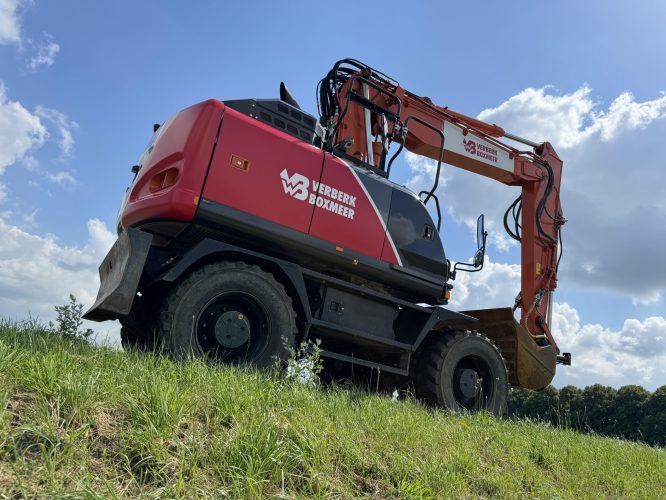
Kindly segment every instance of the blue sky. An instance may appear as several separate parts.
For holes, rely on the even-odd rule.
[[[579,2],[373,2],[337,5],[314,2],[232,2],[118,1],[113,3],[0,0],[0,114],[0,182],[0,218],[7,236],[0,248],[0,314],[19,318],[31,312],[48,319],[53,304],[63,302],[70,288],[86,301],[96,294],[95,268],[111,241],[117,210],[133,166],[151,134],[151,126],[184,107],[207,98],[275,97],[283,79],[304,108],[316,115],[315,85],[338,58],[355,57],[395,77],[404,87],[458,111],[476,116],[480,113],[515,133],[554,143],[564,161],[565,238],[564,266],[556,298],[563,342],[584,364],[557,378],[562,383],[639,383],[653,388],[666,382],[666,372],[656,366],[666,364],[665,267],[656,251],[666,239],[664,228],[663,150],[666,74],[664,63],[666,2]],[[449,169],[440,195],[447,209],[443,242],[451,259],[466,259],[473,251],[472,232],[465,221],[482,211],[496,221],[516,193]],[[461,281],[458,306],[512,304],[515,290],[504,282],[514,280],[519,251],[501,239],[490,247],[486,282]],[[411,185],[427,181],[427,163],[405,157],[396,178]]]

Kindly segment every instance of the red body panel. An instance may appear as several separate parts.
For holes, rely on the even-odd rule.
[[[201,197],[330,242],[337,251],[352,250],[396,265],[400,261],[391,243],[384,251],[386,227],[372,200],[352,168],[333,155],[324,154],[322,150],[228,107],[219,101],[209,100],[186,109],[175,115],[162,126],[142,159],[142,166],[122,210],[122,223],[124,227],[155,219],[192,221]],[[177,175],[174,184],[162,189],[156,189],[154,178],[169,169],[176,169]],[[212,161],[210,160],[219,127],[219,136]]]
[[[168,120],[158,131],[154,142],[142,157],[142,166],[127,198],[121,214],[123,227],[128,227],[138,223],[152,219],[169,219],[181,221],[188,221],[192,219],[196,210],[224,107],[222,102],[215,100],[208,100],[183,110]],[[172,168],[178,172],[172,185],[158,191],[151,181],[158,175]]]
[[[281,172],[286,170],[291,177],[298,172],[309,183],[320,178],[324,154],[321,150],[232,109],[226,108],[218,143],[203,193],[204,198],[251,214],[302,232],[307,233],[311,222],[314,205],[308,202],[309,192],[304,194],[304,181],[293,185],[293,195],[288,195],[283,187]],[[232,160],[232,156],[247,162],[245,169],[239,168]]]
[[[320,185],[317,203],[310,231],[311,235],[330,241],[343,249],[349,249],[360,252],[377,259],[381,258],[386,229],[370,198],[365,192],[361,182],[356,176],[352,168],[335,156],[327,154]],[[396,257],[392,255],[387,261],[397,263]]]
[[[204,198],[330,242],[339,251],[350,249],[380,260],[386,231],[385,227],[371,200],[349,166],[328,153],[325,158],[322,150],[232,109],[226,108],[216,150],[203,192]],[[385,260],[391,263],[398,263],[397,257],[389,252]]]

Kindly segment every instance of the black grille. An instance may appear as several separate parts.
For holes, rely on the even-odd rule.
[[[239,100],[225,101],[225,105],[297,138],[312,143],[314,138],[316,122],[315,118],[299,109],[292,106],[280,100],[269,100],[247,99],[245,100]]]

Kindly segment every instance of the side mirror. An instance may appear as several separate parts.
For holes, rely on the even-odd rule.
[[[485,230],[484,221],[484,216],[482,213],[477,220],[477,251],[474,256],[473,263],[474,268],[481,268],[483,265],[485,253],[487,233]]]
[[[456,276],[456,272],[459,270],[469,272],[477,272],[483,268],[485,254],[487,234],[489,234],[485,231],[484,216],[482,213],[477,220],[477,250],[473,258],[472,263],[458,262],[455,264],[453,269],[449,274],[450,279],[454,280]]]

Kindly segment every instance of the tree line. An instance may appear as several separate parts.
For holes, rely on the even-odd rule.
[[[651,393],[644,388],[636,385],[629,385],[616,389],[598,384],[582,389],[569,385],[560,389],[550,386],[539,392],[516,388],[512,389],[509,396],[508,409],[510,417],[546,421],[555,426],[604,435],[645,442],[651,445],[666,446],[666,385],[660,387]]]

